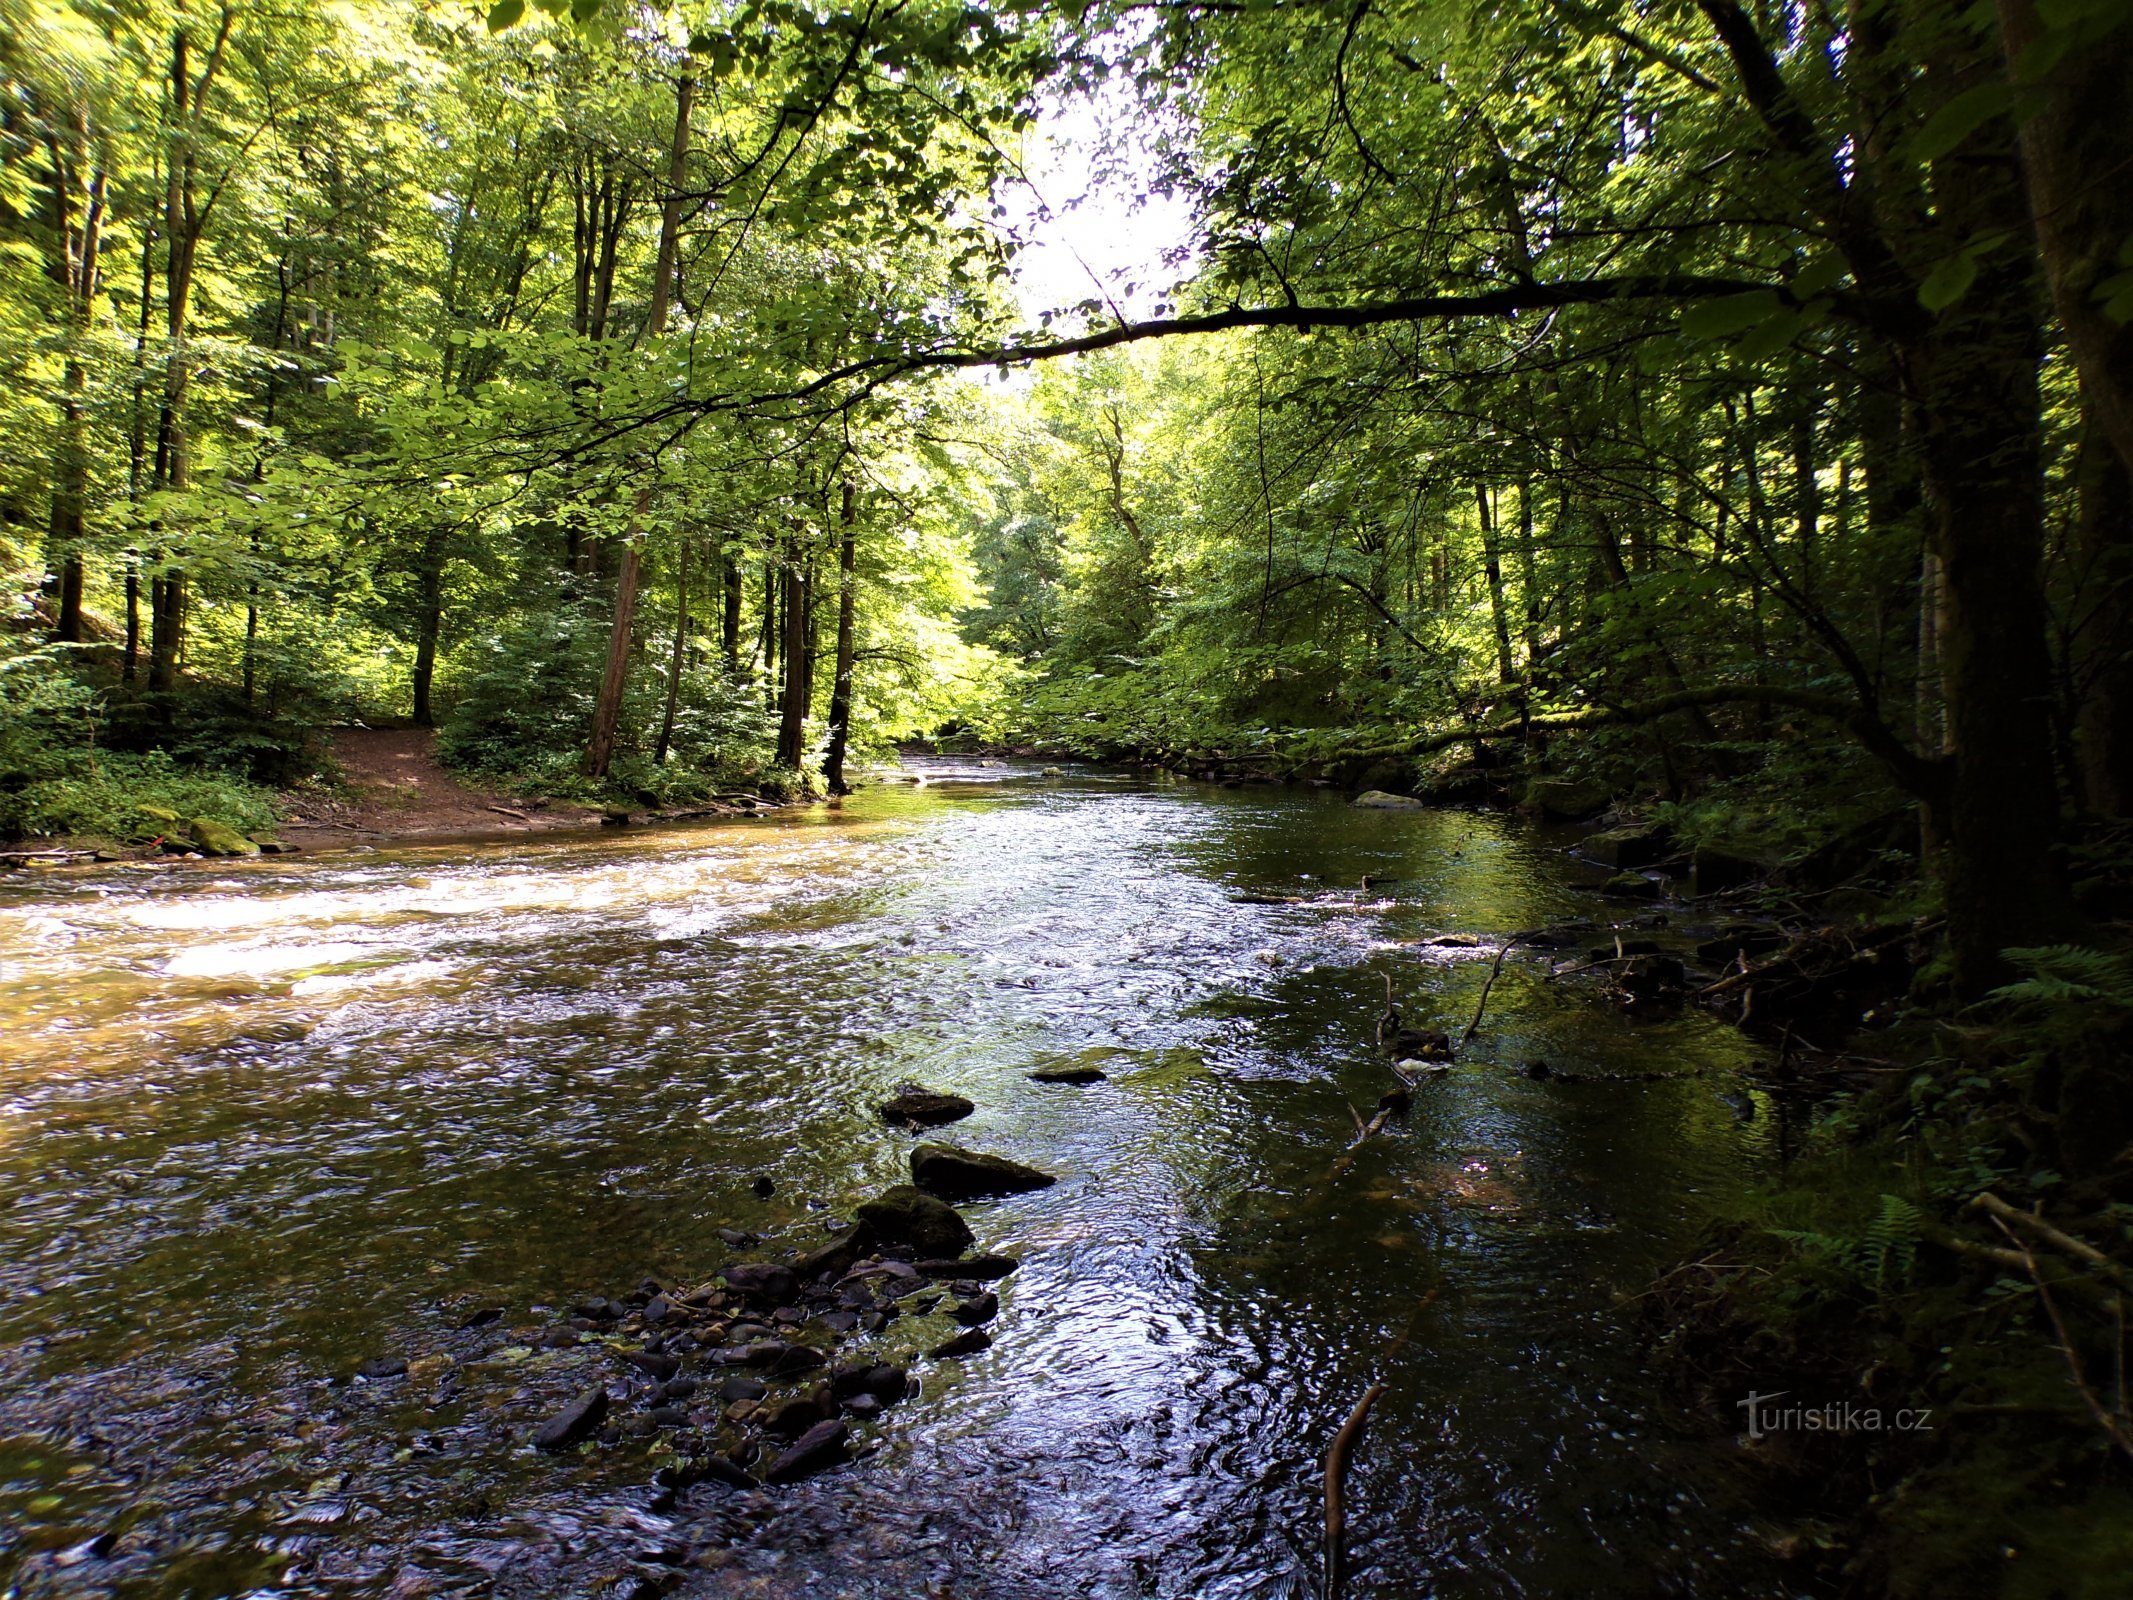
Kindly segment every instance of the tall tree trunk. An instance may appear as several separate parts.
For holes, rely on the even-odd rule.
[[[677,572],[677,609],[665,699],[654,752],[655,765],[664,765],[669,753],[678,707],[680,688],[686,661],[686,643],[690,619],[688,587],[690,546],[687,537],[680,541]]]
[[[1530,481],[1521,477],[1518,487],[1518,553],[1522,599],[1522,625],[1526,662],[1525,673],[1529,679],[1540,651],[1541,596],[1538,582],[1534,543],[1534,522]]]
[[[172,141],[165,178],[163,230],[166,242],[165,289],[166,331],[169,347],[157,431],[155,481],[159,489],[181,494],[189,485],[189,450],[185,412],[190,373],[187,345],[190,301],[206,219],[195,192],[197,154],[193,142],[234,21],[234,10],[225,5],[213,46],[196,81],[190,69],[190,38],[182,27],[173,36],[169,85],[172,109]],[[151,616],[149,688],[164,691],[173,687],[181,654],[187,603],[187,579],[181,567],[169,567],[162,574]]]
[[[2050,733],[2053,698],[2042,568],[2044,527],[2039,322],[2032,258],[2026,250],[2000,249],[1985,257],[1973,287],[1903,352],[1917,406],[1927,519],[1946,594],[1938,643],[1954,772],[1947,805],[1946,902],[1958,990],[1975,996],[2008,972],[2000,950],[2063,938],[2073,926],[2070,904],[2054,851],[2060,816]],[[1934,188],[1944,240],[2019,236],[2028,219],[2009,136],[1996,148],[1981,134],[1934,168]]]
[[[795,772],[800,771],[805,753],[805,730],[811,662],[807,644],[807,578],[803,553],[796,537],[781,568],[782,690],[779,700],[780,722],[777,755],[778,764]]]
[[[436,661],[441,636],[445,534],[434,527],[426,533],[417,568],[418,588],[417,650],[412,675],[413,722],[420,727],[434,727],[433,687]]]
[[[641,541],[651,493],[651,464],[647,463],[632,515],[617,585],[606,661],[585,761],[587,775],[604,779],[612,764],[632,645],[634,617],[641,577]],[[647,315],[646,340],[650,345],[664,332],[676,263],[689,139],[689,125],[696,85],[694,77],[684,76],[677,83],[676,107],[651,299]]]
[[[58,571],[59,592],[54,636],[61,642],[78,643],[83,637],[84,560],[82,551],[88,467],[83,404],[87,373],[80,346],[89,332],[99,280],[99,261],[106,177],[100,166],[89,179],[78,233],[72,221],[72,193],[79,164],[90,159],[90,133],[85,112],[78,114],[71,160],[54,139],[50,150],[56,247],[48,271],[66,296],[68,345],[64,366],[59,434],[54,449],[52,496],[46,543],[47,558]]]
[[[2083,798],[2090,809],[2109,817],[2133,816],[2133,474],[2093,427],[2083,443],[2078,470],[2078,528],[2083,604],[2073,641],[2075,675],[2081,691],[2078,729]]]
[[[728,550],[722,554],[722,592],[721,651],[728,674],[738,673],[740,664],[739,650],[742,621],[743,591],[743,575],[739,560]]]
[[[2040,47],[2059,46],[2056,59],[2025,87],[2032,99],[2019,113],[2020,142],[2029,203],[2051,296],[2079,372],[2086,403],[2129,471],[2133,469],[2133,319],[2113,318],[2095,292],[2100,284],[2126,268],[2120,254],[2133,239],[2133,185],[2126,166],[2133,144],[2133,25],[2118,17],[2100,32],[2086,25],[2091,16],[2103,21],[2106,8],[2069,8],[2062,38],[2050,39],[2037,0],[1997,0],[2005,48],[2017,74],[2025,70]]]
[[[855,485],[848,476],[843,483],[840,513],[841,528],[838,561],[840,587],[833,686],[829,715],[829,742],[825,766],[825,781],[829,794],[840,795],[850,792],[845,773],[853,699],[856,587],[854,572],[857,540],[857,506]]]
[[[1485,573],[1490,596],[1492,621],[1496,642],[1500,684],[1511,684],[1516,677],[1506,603],[1497,529],[1488,486],[1476,484],[1476,496],[1485,561]]]

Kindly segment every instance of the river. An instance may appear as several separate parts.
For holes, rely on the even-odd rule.
[[[0,886],[0,1584],[7,1595],[502,1594],[1232,1597],[1302,1594],[1318,1558],[1322,1458],[1333,1429],[1372,1381],[1388,1385],[1350,1472],[1351,1597],[1792,1593],[1720,1442],[1670,1428],[1622,1299],[1693,1238],[1706,1203],[1771,1168],[1777,1136],[1748,1041],[1698,1012],[1633,1023],[1528,951],[1509,957],[1477,1039],[1389,1133],[1343,1155],[1389,1078],[1372,1040],[1388,974],[1411,1022],[1460,1031],[1502,937],[1563,919],[1633,920],[1583,887],[1556,839],[1495,815],[1361,811],[1320,790],[1163,784],[1111,773],[934,760],[927,781],[749,820],[262,860],[121,867]],[[1050,1190],[964,1207],[984,1248],[1020,1258],[983,1355],[915,1366],[923,1392],[865,1427],[867,1458],[789,1489],[690,1488],[670,1511],[651,1510],[647,1440],[558,1459],[528,1450],[541,1365],[593,1359],[531,1342],[581,1295],[701,1281],[734,1256],[721,1227],[808,1249],[864,1196],[905,1178],[910,1142],[871,1107],[907,1078],[978,1103],[947,1137],[1060,1174]],[[1025,1075],[1066,1061],[1101,1065],[1108,1081],[1064,1088]],[[1532,1082],[1514,1068],[1533,1058],[1589,1074],[1584,1083]],[[408,1375],[351,1382],[358,1362],[409,1359]]]

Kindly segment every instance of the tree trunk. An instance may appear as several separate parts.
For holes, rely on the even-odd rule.
[[[829,713],[829,743],[825,766],[825,786],[831,795],[841,795],[850,792],[845,773],[853,699],[856,586],[854,574],[857,537],[856,489],[850,478],[846,478],[842,487],[841,526],[838,562],[840,584],[833,688]]]
[[[441,636],[444,535],[433,528],[425,537],[418,570],[418,627],[417,650],[412,677],[413,721],[419,727],[435,726],[432,694],[435,666]]]
[[[52,150],[54,219],[57,247],[48,270],[67,298],[69,344],[64,365],[59,436],[55,444],[52,497],[46,544],[47,558],[56,568],[60,584],[54,636],[61,642],[76,643],[82,641],[84,569],[82,549],[88,468],[83,401],[87,375],[80,344],[90,330],[99,275],[99,260],[106,177],[99,167],[88,184],[79,232],[73,227],[71,196],[75,169],[55,143]],[[77,125],[77,161],[88,158],[89,131],[85,114]]]
[[[738,673],[743,599],[743,576],[740,563],[728,550],[722,557],[722,593],[721,650],[727,673]]]
[[[1947,809],[1946,902],[1958,990],[1973,997],[2008,975],[2001,950],[2064,938],[2072,929],[2071,905],[2053,852],[2060,817],[2051,743],[2052,684],[2042,572],[2044,515],[2038,321],[2033,260],[2025,250],[1988,254],[1969,293],[1938,315],[1927,335],[1908,343],[1902,355],[1918,410],[1923,489],[1946,602],[1937,643],[1954,771]],[[1956,156],[1935,164],[1934,188],[1944,240],[2021,232],[2028,219],[2009,140],[1996,150],[1979,134]]]
[[[632,647],[634,617],[641,577],[641,541],[652,488],[648,475],[637,493],[617,584],[606,661],[584,767],[589,777],[604,778],[611,768]],[[667,195],[663,205],[651,300],[645,325],[648,344],[663,334],[668,311],[677,254],[695,80],[684,75],[677,83],[676,108],[668,167]]]
[[[2078,530],[2083,602],[2071,644],[2075,677],[2079,689],[2078,744],[2083,797],[2090,810],[2108,817],[2133,816],[2133,625],[2129,625],[2133,596],[2133,477],[2114,449],[2092,430],[2083,443],[2078,469],[2079,509]]]
[[[654,765],[665,765],[670,749],[686,655],[686,643],[689,624],[689,541],[685,537],[680,543],[677,574],[677,609],[665,700],[654,752]]]
[[[1526,673],[1529,679],[1540,653],[1541,598],[1536,567],[1531,487],[1529,481],[1522,477],[1518,486],[1518,552],[1522,598],[1523,641],[1526,653]]]
[[[2020,74],[2026,51],[2058,44],[2058,60],[2023,86],[2036,100],[2018,112],[2021,150],[2030,210],[2051,296],[2077,367],[2087,405],[2128,470],[2133,470],[2133,319],[2113,318],[2095,293],[2100,284],[2127,268],[2119,253],[2133,240],[2133,186],[2126,165],[2133,142],[2133,27],[2123,22],[2075,41],[2078,21],[2061,23],[2068,36],[2051,40],[2036,0],[1997,0],[2006,54]]]
[[[779,705],[780,725],[777,751],[777,764],[798,773],[804,759],[808,688],[811,664],[807,644],[807,580],[797,540],[781,570],[782,650],[783,682]]]
[[[1492,621],[1497,650],[1500,684],[1511,684],[1516,676],[1506,604],[1497,530],[1489,489],[1484,485],[1476,484],[1476,496],[1485,561],[1485,573],[1490,596]]]

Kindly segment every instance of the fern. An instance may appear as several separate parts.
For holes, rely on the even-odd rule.
[[[1915,1261],[1917,1245],[1924,1232],[1925,1218],[1916,1206],[1898,1195],[1884,1193],[1859,1247],[1861,1269],[1870,1269],[1870,1280],[1877,1289],[1884,1288],[1892,1278],[1900,1281],[1908,1277]]]
[[[1899,1195],[1884,1193],[1861,1235],[1855,1238],[1812,1230],[1768,1229],[1770,1234],[1878,1294],[1910,1277],[1927,1221],[1921,1209]]]
[[[2069,1005],[2093,1005],[2115,1013],[2133,1013],[2133,954],[2105,951],[2079,946],[2059,945],[2008,950],[2006,955],[2024,974],[2022,979],[1993,991],[1989,999],[2027,1010],[2052,1009]]]

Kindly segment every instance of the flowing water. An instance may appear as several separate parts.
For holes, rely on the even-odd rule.
[[[1477,1040],[1389,1134],[1343,1153],[1389,1078],[1371,1037],[1389,974],[1412,1023],[1461,1029],[1503,936],[1562,919],[1608,917],[1549,841],[1496,816],[1359,811],[1308,789],[1219,789],[939,761],[926,787],[882,785],[844,805],[711,825],[217,864],[117,868],[0,891],[0,1593],[582,1594],[670,1563],[684,1595],[1244,1596],[1308,1592],[1328,1438],[1369,1383],[1387,1385],[1350,1474],[1351,1595],[1785,1595],[1788,1585],[1714,1448],[1669,1431],[1619,1298],[1692,1238],[1703,1204],[1774,1160],[1770,1106],[1739,1083],[1752,1047],[1700,1014],[1631,1023],[1532,953],[1509,957]],[[721,1226],[805,1249],[860,1197],[903,1178],[909,1142],[870,1108],[907,1077],[978,1102],[950,1137],[1060,1173],[1049,1191],[965,1208],[985,1248],[1019,1256],[989,1352],[916,1367],[924,1392],[870,1426],[867,1458],[789,1490],[692,1489],[664,1515],[649,1509],[647,1441],[556,1459],[528,1450],[544,1366],[595,1359],[525,1342],[584,1294],[703,1279],[731,1257]],[[1531,1082],[1512,1069],[1527,1059],[1662,1081]],[[1067,1061],[1101,1064],[1108,1082],[1059,1088],[1025,1075]],[[408,1358],[406,1377],[350,1382],[357,1362]]]

